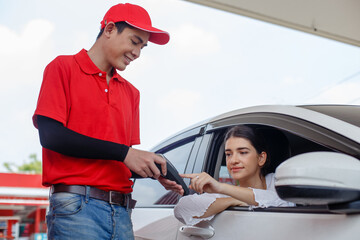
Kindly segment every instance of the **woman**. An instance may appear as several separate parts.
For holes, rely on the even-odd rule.
[[[181,198],[174,210],[175,217],[180,221],[188,225],[194,225],[205,220],[210,220],[218,213],[231,206],[269,207],[270,206],[295,206],[295,204],[281,200],[276,193],[274,183],[274,173],[270,173],[265,176],[265,168],[269,163],[269,157],[266,151],[266,147],[264,139],[251,128],[246,126],[237,126],[230,129],[225,136],[225,151],[227,168],[231,176],[235,180],[236,185],[224,183],[220,183],[205,172],[198,174],[180,174],[184,178],[191,178],[191,183],[190,188],[201,194],[194,194]]]

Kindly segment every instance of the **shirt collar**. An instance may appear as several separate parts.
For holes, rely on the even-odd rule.
[[[75,55],[75,59],[76,61],[79,65],[82,71],[86,73],[87,74],[96,75],[100,73],[102,73],[102,77],[106,77],[106,72],[100,70],[92,61],[87,53],[87,50],[83,49],[80,52]],[[118,74],[116,70],[113,70],[113,74],[112,78],[117,80],[121,82],[124,82],[124,79]]]

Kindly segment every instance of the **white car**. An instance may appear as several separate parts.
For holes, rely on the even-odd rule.
[[[205,171],[220,181],[230,181],[225,165],[223,141],[226,130],[234,125],[243,124],[261,128],[269,146],[272,168],[276,177],[276,190],[281,198],[297,203],[296,207],[282,207],[256,208],[250,211],[248,207],[231,207],[219,214],[211,221],[195,227],[186,226],[174,217],[173,210],[180,196],[170,191],[166,191],[158,182],[151,179],[136,179],[133,196],[138,202],[132,214],[135,239],[177,240],[194,239],[288,239],[296,240],[315,239],[360,239],[360,106],[338,105],[319,105],[293,106],[275,105],[273,106],[259,106],[241,109],[220,115],[193,126],[164,141],[152,150],[167,157],[180,173],[197,173]],[[187,179],[184,183],[189,184]]]

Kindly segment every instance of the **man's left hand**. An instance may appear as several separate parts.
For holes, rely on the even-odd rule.
[[[175,192],[181,195],[185,194],[184,193],[184,191],[181,185],[178,184],[174,181],[172,181],[161,176],[158,179],[159,182],[163,185],[166,190],[170,190]]]

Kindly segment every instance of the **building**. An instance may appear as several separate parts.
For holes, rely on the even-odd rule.
[[[49,189],[41,185],[42,179],[41,174],[30,174],[8,173],[0,173],[0,239],[30,239],[41,240],[46,239],[46,228],[45,217],[47,208],[49,204],[48,199],[49,193]]]

